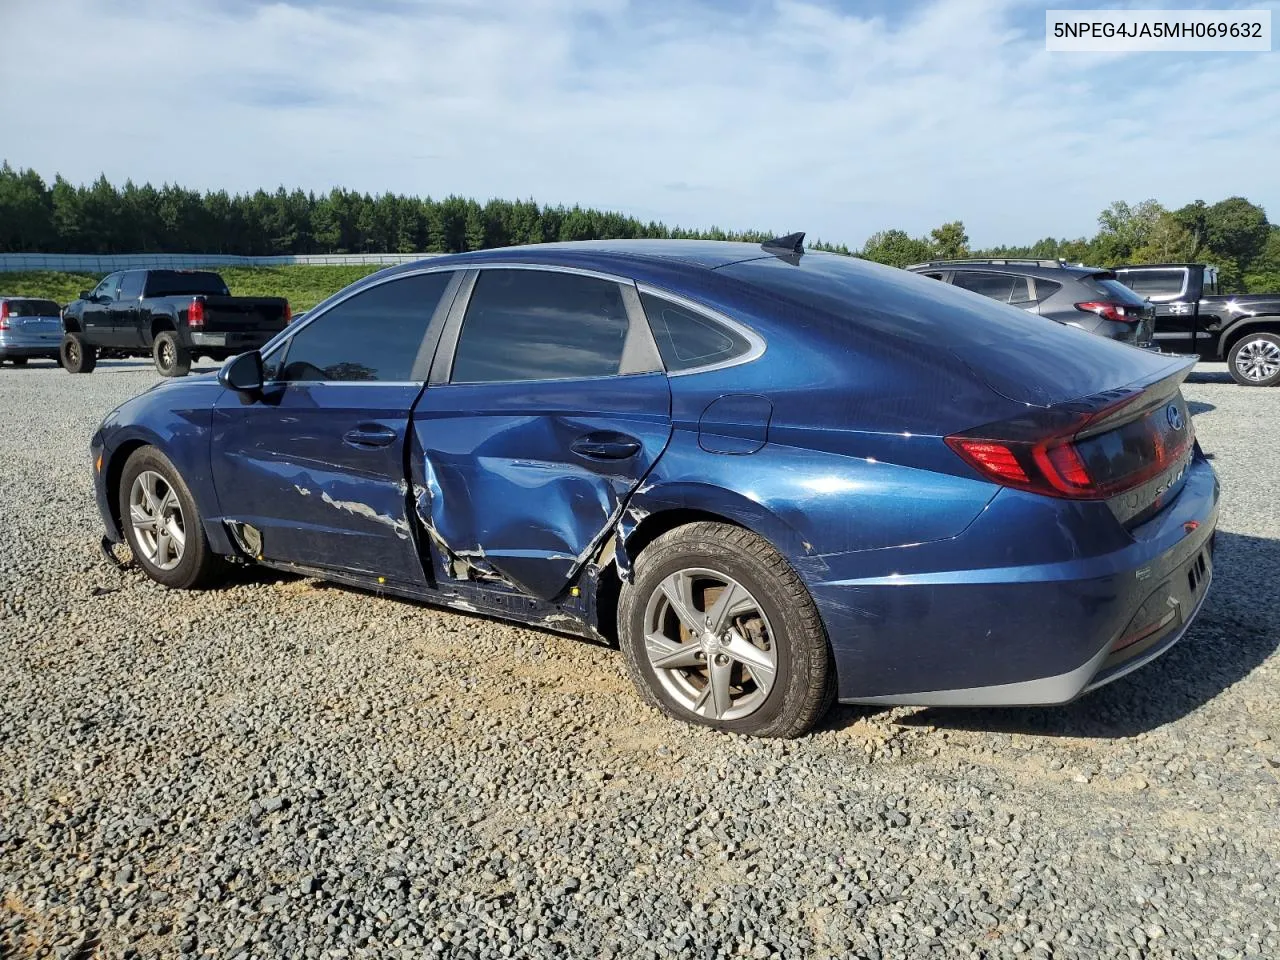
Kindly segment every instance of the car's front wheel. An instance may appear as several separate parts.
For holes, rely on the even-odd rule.
[[[168,587],[184,589],[210,585],[224,569],[224,561],[210,549],[193,496],[172,462],[155,448],[147,446],[134,451],[124,465],[118,490],[122,526],[133,555],[150,578]]]
[[[1280,383],[1280,337],[1272,333],[1247,333],[1232,346],[1227,357],[1229,371],[1235,382],[1249,386],[1274,386]]]
[[[643,697],[673,718],[727,731],[758,736],[796,737],[807,732],[827,710],[834,692],[834,671],[823,625],[808,591],[787,562],[765,540],[750,531],[725,524],[702,522],[674,529],[655,539],[636,559],[633,583],[623,585],[619,606],[619,638],[629,672]]]
[[[60,351],[60,365],[72,374],[90,373],[95,369],[98,358],[96,348],[84,343],[81,334],[73,332],[68,332],[64,336]]]

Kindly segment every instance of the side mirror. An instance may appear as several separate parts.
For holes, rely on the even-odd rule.
[[[94,297],[92,291],[86,290],[81,290],[78,296],[79,299],[84,300],[90,300]]]
[[[218,382],[223,386],[244,395],[253,395],[260,394],[264,385],[264,373],[263,360],[260,352],[252,351],[231,358],[221,367],[217,375]]]

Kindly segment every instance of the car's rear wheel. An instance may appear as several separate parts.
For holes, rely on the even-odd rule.
[[[164,377],[178,377],[188,375],[192,360],[190,353],[180,344],[176,332],[171,330],[163,330],[156,335],[153,345],[153,358],[156,369]]]
[[[834,692],[834,669],[818,610],[796,573],[764,539],[742,528],[704,521],[669,531],[647,546],[636,560],[633,584],[624,584],[619,603],[619,637],[630,675],[644,698],[674,718],[727,731],[758,736],[794,737],[806,733],[828,708]]]
[[[64,336],[60,351],[60,365],[72,374],[90,373],[95,369],[97,361],[97,349],[84,343],[80,333],[68,332]]]
[[[142,447],[131,454],[122,471],[118,491],[122,526],[133,555],[150,578],[168,587],[186,589],[210,585],[225,569],[224,561],[210,549],[194,499],[174,465],[155,447]]]
[[[1280,336],[1272,333],[1247,333],[1232,346],[1227,356],[1229,372],[1236,382],[1248,386],[1274,386],[1280,383]]]

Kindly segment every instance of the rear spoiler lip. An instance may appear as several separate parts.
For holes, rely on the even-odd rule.
[[[1087,426],[1077,435],[1077,439],[1084,439],[1143,416],[1153,408],[1166,402],[1180,387],[1196,364],[1195,358],[1179,358],[1172,363],[1152,373],[1113,390],[1077,399],[1058,406],[1070,410],[1091,414]]]

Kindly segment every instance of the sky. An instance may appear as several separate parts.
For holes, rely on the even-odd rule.
[[[242,192],[277,186],[532,200],[599,207],[685,227],[806,231],[810,237],[858,246],[873,232],[895,226],[916,235],[959,218],[977,246],[1093,234],[1098,213],[1113,200],[1158,199],[1168,207],[1242,194],[1280,218],[1280,54],[1046,53],[1044,9],[1198,6],[1176,0],[1145,4],[1009,0],[434,0],[0,0],[0,160],[83,183],[98,177]],[[1214,1],[1209,7],[1278,10],[1280,0]]]

